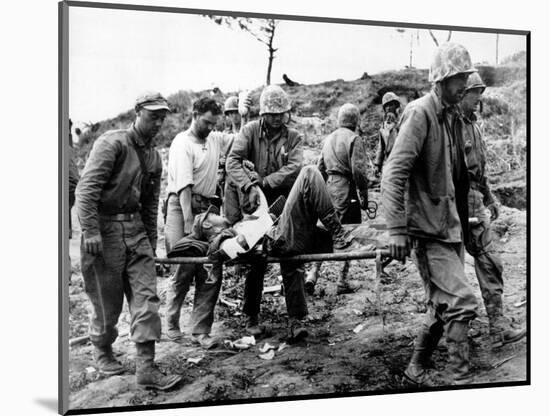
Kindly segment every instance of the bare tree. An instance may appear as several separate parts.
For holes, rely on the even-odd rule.
[[[256,19],[241,17],[220,16],[206,15],[205,16],[217,24],[226,26],[232,29],[239,29],[249,33],[257,40],[267,46],[268,52],[268,62],[266,80],[266,84],[270,86],[271,72],[275,53],[278,49],[273,46],[273,42],[277,26],[279,22],[274,19]]]
[[[428,29],[429,33],[436,46],[439,46],[439,43],[437,39],[431,29]],[[448,34],[446,41],[447,42],[449,42],[451,39],[452,35],[452,31],[449,31]]]

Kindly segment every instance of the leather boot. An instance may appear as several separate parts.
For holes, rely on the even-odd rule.
[[[98,368],[100,372],[108,376],[120,374],[124,372],[124,368],[120,362],[114,358],[111,344],[107,346],[94,346],[94,358]]]
[[[349,273],[350,262],[345,260],[343,268],[337,282],[337,293],[338,295],[343,294],[353,293],[355,290],[351,287],[347,281],[348,271]]]
[[[258,336],[264,333],[265,331],[265,326],[259,324],[259,320],[257,315],[253,316],[248,316],[246,320],[246,324],[245,329],[248,334],[254,336]]]
[[[337,250],[343,249],[350,245],[351,243],[350,233],[345,230],[342,225],[335,212],[333,211],[320,219],[322,223],[327,229],[331,233],[333,242],[333,248]]]
[[[308,292],[308,294],[313,296],[316,283],[317,282],[322,262],[315,262],[312,267],[307,273],[305,281],[305,288],[307,294]]]
[[[493,295],[485,305],[489,321],[489,333],[492,350],[495,350],[507,344],[515,342],[523,338],[526,334],[526,328],[517,329],[510,327],[507,319],[503,316],[502,297],[499,295]]]
[[[427,370],[434,366],[430,358],[437,347],[442,334],[441,333],[435,334],[430,333],[428,330],[423,330],[418,335],[415,341],[414,350],[407,368],[404,373],[405,381],[417,385],[426,385],[426,380]]]
[[[468,331],[469,327],[467,322],[463,321],[454,321],[449,324],[447,332],[448,364],[448,371],[455,384],[466,384],[472,381],[472,376],[469,370],[469,352]]]
[[[308,336],[308,331],[305,324],[304,320],[293,317],[290,317],[288,323],[288,334],[287,339],[289,343],[294,343],[300,341]]]
[[[166,390],[174,386],[182,379],[182,375],[165,375],[159,370],[154,362],[155,350],[155,340],[142,343],[136,343],[137,354],[136,361],[136,379],[138,387],[160,390]]]

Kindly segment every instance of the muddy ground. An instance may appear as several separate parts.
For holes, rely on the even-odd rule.
[[[414,336],[425,312],[424,293],[420,279],[413,262],[389,264],[382,280],[381,291],[384,326],[376,306],[374,260],[354,260],[351,265],[349,277],[351,283],[357,290],[353,294],[335,295],[335,282],[343,263],[324,263],[315,295],[308,297],[310,338],[276,351],[271,361],[260,358],[260,348],[268,343],[278,348],[283,343],[286,332],[286,313],[283,296],[278,292],[265,294],[262,306],[262,319],[271,329],[270,335],[257,341],[249,350],[237,351],[225,348],[205,351],[191,344],[189,321],[193,296],[192,290],[188,295],[182,313],[182,329],[187,337],[179,344],[169,341],[164,334],[157,346],[157,361],[161,368],[183,375],[184,381],[170,391],[159,393],[135,389],[134,364],[135,348],[126,336],[120,336],[113,347],[127,371],[121,376],[104,377],[96,371],[92,357],[92,346],[88,343],[72,347],[70,351],[70,408],[97,408],[146,404],[211,402],[241,399],[335,393],[394,391],[411,388],[402,382],[402,373],[411,354]],[[505,267],[505,313],[515,325],[526,325],[526,218],[525,211],[503,206],[500,218],[493,223],[497,237],[496,242]],[[488,322],[484,309],[480,307],[480,316],[472,323],[471,334],[473,383],[526,381],[526,340],[506,346],[496,353],[488,353]],[[244,324],[240,309],[243,283],[227,268],[221,295],[227,303],[218,302],[213,334],[225,340],[235,340],[244,335]],[[70,337],[74,338],[87,333],[88,305],[79,268],[78,250],[79,234],[77,229],[71,241],[71,257],[74,271],[70,288]],[[472,259],[467,254],[465,265],[467,275],[481,302]],[[444,370],[447,354],[443,341],[434,355],[436,369]],[[278,284],[279,267],[275,265],[270,267],[265,284],[266,288]],[[169,279],[159,277],[158,288],[162,303],[160,313],[164,315],[164,294]],[[126,304],[120,320],[119,333],[126,333],[130,322]],[[450,382],[444,377],[437,380],[441,386]]]

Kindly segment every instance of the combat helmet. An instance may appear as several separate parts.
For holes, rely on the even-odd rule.
[[[230,96],[232,97],[227,98],[225,102],[224,103],[224,114],[226,114],[231,111],[238,111],[238,97],[234,96]]]
[[[469,90],[473,89],[480,88],[482,93],[486,90],[486,86],[483,82],[480,76],[477,72],[473,72],[475,73],[470,74],[467,81],[466,88],[466,92]]]
[[[445,79],[462,73],[469,74],[477,71],[473,66],[471,60],[470,55],[464,46],[454,43],[444,43],[438,47],[434,54],[430,68],[429,75],[429,81],[433,83],[439,82]]]
[[[391,92],[386,92],[382,98],[382,105],[383,109],[388,103],[395,101],[400,105],[401,105],[401,103],[398,97],[395,93]]]
[[[354,128],[356,127],[359,121],[360,113],[358,107],[350,103],[346,103],[340,107],[337,117],[337,122],[339,127],[343,127]]]
[[[260,96],[260,115],[268,113],[278,114],[287,112],[291,110],[291,105],[290,100],[288,96],[284,90],[280,87],[276,85],[272,85],[265,87]]]

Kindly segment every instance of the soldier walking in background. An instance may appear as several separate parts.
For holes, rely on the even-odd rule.
[[[476,317],[477,303],[474,293],[466,278],[463,261],[463,242],[468,230],[468,173],[465,163],[462,135],[462,127],[457,105],[464,95],[467,78],[474,71],[469,53],[463,46],[452,43],[445,43],[436,50],[430,69],[430,80],[433,84],[431,92],[423,97],[408,104],[401,118],[398,135],[382,177],[382,200],[389,232],[389,247],[392,257],[403,260],[409,253],[409,244],[412,243],[416,264],[425,286],[428,308],[424,322],[417,336],[411,360],[405,372],[405,377],[413,383],[422,384],[426,381],[426,370],[430,358],[444,332],[446,336],[449,358],[448,368],[453,382],[462,383],[469,379],[469,355],[468,330],[470,321]],[[405,192],[408,197],[405,205]]]
[[[128,302],[131,317],[130,330],[130,339],[137,344],[136,377],[138,386],[164,390],[173,386],[181,380],[180,375],[163,375],[154,363],[155,341],[160,339],[161,331],[154,259],[157,240],[157,214],[162,168],[160,154],[153,148],[152,140],[160,130],[169,108],[165,99],[159,93],[149,93],[138,98],[135,105],[136,119],[129,129],[108,131],[95,141],[76,191],[76,205],[82,232],[81,255],[81,266],[86,292],[93,306],[89,332],[91,341],[94,346],[94,357],[100,371],[108,375],[121,374],[125,369],[113,356],[112,345],[118,335],[116,326],[121,312],[125,294]]]
[[[224,114],[231,124],[231,127],[225,130],[226,133],[233,133],[235,136],[239,132],[243,124],[241,113],[240,115],[238,106],[239,100],[237,96],[231,96],[224,102]],[[232,140],[225,152],[220,155],[217,182],[218,180],[216,194],[220,196],[223,200],[224,196],[224,192],[226,177],[226,163],[227,155],[230,150],[232,144]]]
[[[356,132],[360,115],[359,110],[355,105],[347,103],[339,109],[337,121],[339,127],[325,139],[321,154],[318,163],[318,168],[326,182],[327,189],[337,214],[342,224],[361,224],[361,209],[366,210],[368,205],[368,160],[361,137]],[[315,262],[307,275],[305,285],[306,290],[309,294],[313,294],[315,285],[317,280],[322,262]],[[346,279],[349,269],[350,262],[346,261],[337,283],[337,294],[350,293],[352,289]]]
[[[486,87],[478,73],[472,73],[468,79],[465,95],[460,104],[463,115],[463,135],[465,152],[470,184],[470,189],[468,197],[469,209],[469,233],[465,240],[468,253],[473,256],[476,274],[489,321],[489,329],[492,348],[497,348],[520,339],[526,335],[526,329],[512,329],[503,314],[502,296],[504,283],[502,276],[503,269],[502,262],[493,242],[493,235],[491,229],[491,221],[499,217],[498,206],[490,190],[486,173],[486,147],[477,120],[476,111]],[[487,213],[487,208],[490,212],[490,219]]]
[[[382,172],[383,165],[389,156],[393,148],[397,134],[397,125],[399,117],[399,112],[401,105],[401,103],[397,95],[392,92],[386,92],[382,99],[382,104],[384,115],[382,126],[380,128],[378,136],[379,137],[375,162],[376,175],[379,176]]]

